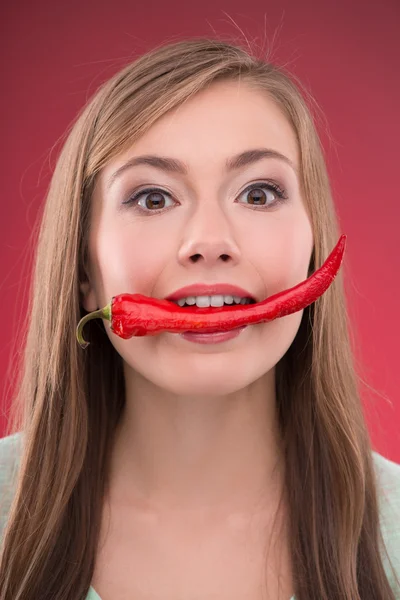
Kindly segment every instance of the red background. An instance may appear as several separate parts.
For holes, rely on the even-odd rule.
[[[144,3],[122,0],[110,2],[73,0],[66,2],[12,0],[0,8],[1,79],[1,151],[2,171],[0,237],[1,250],[0,283],[2,326],[0,353],[1,409],[0,416],[0,435],[4,434],[15,366],[14,352],[19,352],[19,323],[26,309],[32,250],[29,241],[59,150],[59,140],[76,114],[99,85],[127,62],[157,45],[187,37],[220,35],[243,40],[239,27],[251,43],[260,47],[274,38],[274,61],[284,65],[301,79],[315,97],[327,117],[332,140],[320,129],[324,145],[342,232],[347,234],[346,280],[358,372],[363,379],[362,396],[374,449],[400,464],[399,348],[400,332],[399,304],[400,246],[399,138],[400,80],[400,2],[396,0],[306,0],[218,1],[148,1]]]

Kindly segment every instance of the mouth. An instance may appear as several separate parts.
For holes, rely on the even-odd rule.
[[[181,308],[204,308],[211,309],[215,308],[215,312],[222,308],[249,305],[257,303],[255,299],[249,296],[221,295],[208,296],[205,295],[201,296],[192,296],[181,298],[177,300],[170,300],[175,304]],[[212,339],[216,339],[216,334],[223,338],[235,336],[243,327],[227,330],[219,328],[207,328],[202,331],[197,333],[192,331],[184,332],[183,336],[187,339],[202,340]]]
[[[250,293],[245,288],[229,283],[196,283],[181,288],[164,298],[182,308],[190,307],[199,308],[215,308],[251,304],[257,303],[258,299]]]
[[[177,300],[169,300],[173,303],[182,308],[196,307],[199,308],[218,308],[232,306],[255,304],[256,300],[252,297],[248,296],[244,297],[228,295],[219,295],[209,296],[203,295],[201,296],[190,296],[181,298]]]

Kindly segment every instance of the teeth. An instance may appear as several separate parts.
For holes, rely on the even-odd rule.
[[[248,298],[242,298],[238,296],[224,295],[215,295],[211,296],[191,296],[186,298],[182,298],[175,302],[182,307],[185,305],[195,305],[198,307],[220,307],[226,304],[248,304],[252,301]]]
[[[189,305],[194,305],[196,302],[196,298],[192,296],[193,297],[187,297],[186,299],[186,303]],[[183,298],[183,305],[185,302],[185,298]],[[178,302],[180,302],[179,300]]]

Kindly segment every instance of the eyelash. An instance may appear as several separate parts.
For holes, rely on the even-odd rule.
[[[240,196],[255,189],[267,189],[274,192],[278,198],[269,205],[249,205],[252,209],[273,207],[288,199],[283,189],[274,182],[270,181],[268,183],[264,182],[257,182],[250,185],[241,192]],[[145,213],[161,213],[169,208],[153,209],[155,210],[145,209],[137,204],[139,199],[143,195],[150,194],[156,192],[160,192],[170,198],[173,198],[171,194],[157,187],[151,187],[138,191],[121,204],[126,205],[136,205],[135,208]]]

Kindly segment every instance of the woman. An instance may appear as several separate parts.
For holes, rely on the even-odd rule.
[[[123,69],[101,88],[74,124],[59,158],[48,195],[40,231],[28,335],[18,399],[24,414],[1,444],[3,539],[0,587],[4,600],[95,600],[204,598],[310,600],[395,600],[400,566],[394,528],[399,516],[400,467],[371,450],[350,349],[343,282],[340,274],[322,297],[302,311],[223,336],[167,333],[123,340],[98,321],[91,321],[84,333],[90,344],[84,351],[76,342],[76,325],[84,315],[104,306],[116,293],[133,292],[190,305],[259,301],[299,283],[319,268],[340,237],[322,150],[309,110],[297,85],[280,69],[224,41],[196,39],[158,48]]]

